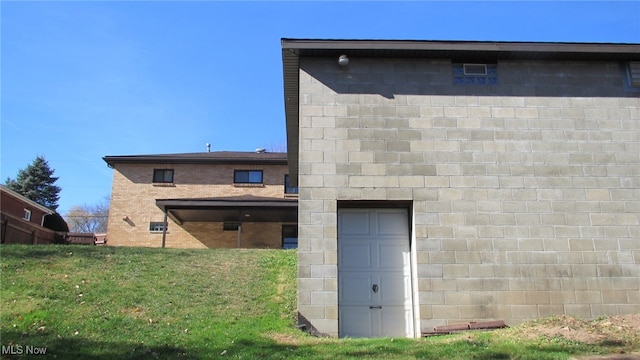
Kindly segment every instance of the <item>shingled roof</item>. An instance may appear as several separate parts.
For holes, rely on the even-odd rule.
[[[218,164],[264,164],[287,165],[287,153],[279,152],[245,152],[223,151],[216,151],[214,152],[184,153],[170,154],[132,155],[108,156],[103,157],[103,160],[111,167],[119,163],[195,163]]]

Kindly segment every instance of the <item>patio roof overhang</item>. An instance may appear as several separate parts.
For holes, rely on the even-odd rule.
[[[260,197],[249,195],[244,196],[201,198],[169,199],[157,199],[156,204],[167,216],[180,225],[186,222],[280,222],[297,223],[297,215],[298,203],[297,198],[280,198]]]

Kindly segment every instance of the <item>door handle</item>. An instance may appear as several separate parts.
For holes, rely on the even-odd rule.
[[[370,309],[380,309],[383,307],[381,306],[369,306]]]
[[[373,284],[372,289],[374,293],[377,293],[379,289],[379,286],[377,284]]]

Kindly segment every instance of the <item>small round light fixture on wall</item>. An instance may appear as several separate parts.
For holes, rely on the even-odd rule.
[[[340,55],[338,59],[338,64],[341,66],[345,66],[349,64],[349,59],[346,54],[345,56],[344,54],[342,55]]]

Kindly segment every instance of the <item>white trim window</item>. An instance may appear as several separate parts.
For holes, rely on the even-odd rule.
[[[164,222],[150,222],[149,229],[149,231],[153,233],[164,232],[167,226],[168,225]]]
[[[24,209],[23,218],[23,219],[27,221],[31,221],[31,217],[32,213],[31,210],[27,209]]]

